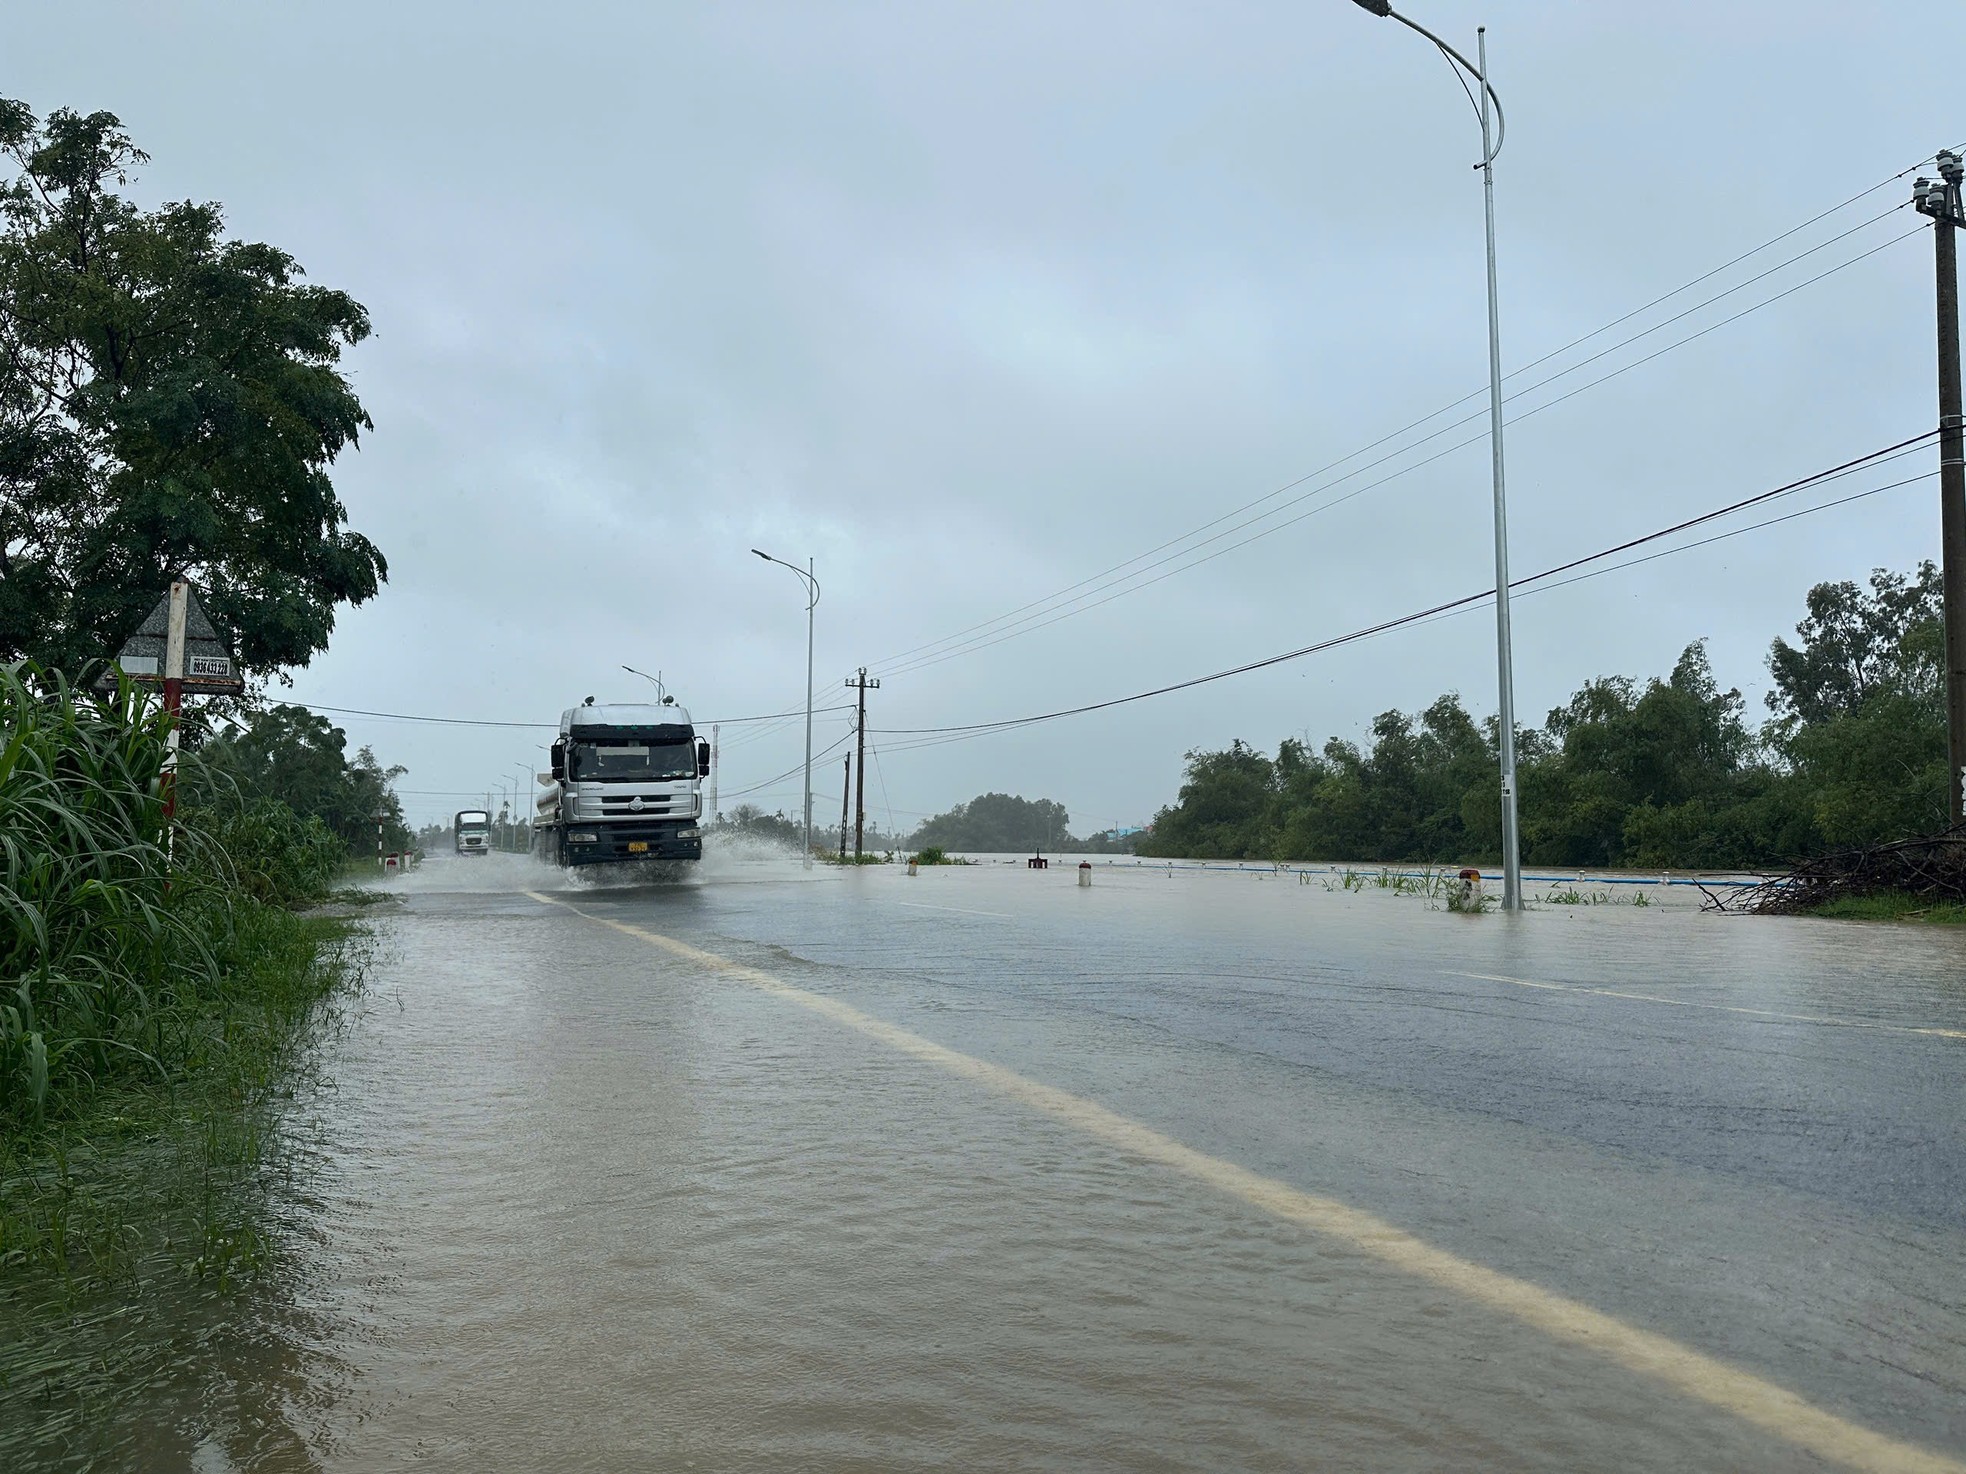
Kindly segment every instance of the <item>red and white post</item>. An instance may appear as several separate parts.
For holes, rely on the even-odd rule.
[[[165,708],[170,718],[162,783],[167,835],[175,815],[176,797],[175,789],[180,747],[180,728],[185,660],[188,584],[180,578],[170,584],[163,687]]]

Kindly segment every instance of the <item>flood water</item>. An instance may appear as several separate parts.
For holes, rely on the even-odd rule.
[[[1521,918],[1451,916],[1412,896],[1330,891],[1280,876],[1100,868],[1082,890],[1072,870],[811,871],[771,857],[715,856],[681,884],[572,885],[517,858],[432,863],[401,882],[356,1019],[326,1043],[325,1077],[285,1125],[295,1164],[274,1272],[183,1352],[180,1375],[102,1430],[105,1466],[204,1469],[1798,1469],[1836,1464],[1727,1405],[1541,1328],[1527,1307],[1557,1296],[1786,1390],[1916,1468],[1966,1457],[1966,936],[1938,929],[1719,918],[1676,905],[1547,908]],[[1482,1300],[1370,1243],[1223,1189],[1235,1171],[1358,1211],[1520,1288]]]

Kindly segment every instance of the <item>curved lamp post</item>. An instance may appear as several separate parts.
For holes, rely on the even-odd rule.
[[[1484,175],[1494,544],[1496,583],[1499,747],[1504,877],[1503,910],[1516,912],[1522,908],[1516,781],[1516,764],[1501,382],[1493,188],[1493,165],[1506,131],[1500,99],[1486,78],[1485,27],[1478,28],[1477,63],[1471,63],[1441,37],[1394,10],[1388,0],[1354,0],[1362,8],[1379,17],[1397,20],[1435,45],[1452,62],[1475,79],[1481,88],[1479,110],[1484,160],[1476,166]],[[1494,125],[1491,142],[1491,106]]]
[[[668,704],[668,699],[666,687],[658,675],[652,676],[631,666],[622,663],[620,668],[626,672],[637,676],[651,683],[655,688],[658,694],[658,704]]]
[[[521,786],[515,797],[513,818],[516,826],[520,821],[525,798],[538,793],[537,770],[532,764],[514,764],[515,773],[522,775]],[[532,814],[527,814],[524,819],[527,835],[527,850],[532,849],[530,840],[532,817],[537,811],[536,804]],[[517,851],[517,835],[513,840]]]
[[[806,703],[803,823],[803,865],[809,869],[812,865],[812,788],[813,642],[814,612],[820,596],[820,590],[809,558],[807,568],[803,569],[753,547],[752,552],[763,560],[787,568],[804,581],[808,591],[808,654]]]

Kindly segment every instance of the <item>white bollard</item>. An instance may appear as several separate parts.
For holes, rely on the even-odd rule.
[[[908,860],[907,873],[910,877],[918,875],[918,863],[916,859],[912,857]]]
[[[1083,860],[1078,867],[1078,884],[1080,888],[1089,888],[1092,883],[1092,868],[1089,862]]]

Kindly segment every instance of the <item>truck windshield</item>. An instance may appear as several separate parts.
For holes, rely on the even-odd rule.
[[[575,781],[620,780],[670,780],[694,777],[696,773],[695,751],[692,742],[652,743],[623,739],[573,744],[569,751],[569,774]]]

